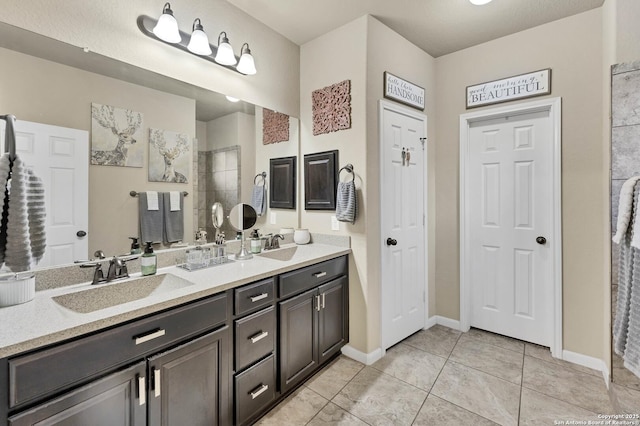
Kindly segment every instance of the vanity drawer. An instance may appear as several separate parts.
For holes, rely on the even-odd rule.
[[[234,297],[235,301],[234,310],[235,315],[241,315],[272,304],[274,300],[274,281],[272,277],[255,283],[238,288],[234,290]]]
[[[234,321],[235,337],[235,362],[236,372],[241,370],[263,357],[274,351],[275,345],[276,319],[275,308],[273,306],[238,320]]]
[[[227,314],[227,297],[225,293],[146,318],[40,351],[14,358],[9,360],[9,406],[14,407],[87,380],[93,376],[107,372],[113,368],[143,357],[143,356],[225,323]]]
[[[244,372],[236,376],[235,381],[235,397],[236,405],[235,409],[236,417],[236,424],[243,424],[254,415],[270,403],[275,397],[276,366],[274,355],[272,355]]]
[[[347,256],[343,256],[338,258],[326,261],[294,271],[280,275],[279,280],[279,298],[285,297],[299,293],[317,286],[334,278],[343,275],[347,273]]]

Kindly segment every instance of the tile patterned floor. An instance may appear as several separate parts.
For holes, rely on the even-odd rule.
[[[428,330],[420,331],[387,351],[386,356],[369,367],[342,356],[324,368],[259,421],[257,425],[299,426],[306,425],[478,425],[553,425],[565,421],[599,422],[598,414],[640,414],[640,388],[615,383],[608,392],[600,372],[552,358],[549,349],[475,329],[463,333],[441,326],[434,326]]]

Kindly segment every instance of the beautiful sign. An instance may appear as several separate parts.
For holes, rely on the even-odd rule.
[[[388,72],[384,72],[384,97],[398,101],[402,103],[420,110],[424,110],[425,106],[425,89],[402,79]]]
[[[494,81],[466,87],[466,109],[524,98],[545,95],[551,93],[551,68]]]

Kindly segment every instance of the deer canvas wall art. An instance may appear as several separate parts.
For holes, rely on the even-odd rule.
[[[189,165],[192,160],[191,155],[191,146],[188,135],[176,132],[151,128],[149,138],[149,181],[156,182],[189,183]]]
[[[143,167],[144,154],[142,123],[143,117],[142,113],[107,105],[96,104],[92,103],[91,108],[92,123],[91,128],[91,165],[105,165],[125,167]]]

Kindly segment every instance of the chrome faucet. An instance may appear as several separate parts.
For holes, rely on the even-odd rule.
[[[268,239],[267,242],[265,246],[265,250],[276,249],[280,248],[279,242],[278,239],[284,240],[284,236],[280,234],[274,234],[269,241]]]
[[[114,256],[109,262],[109,267],[107,275],[106,282],[109,282],[116,279],[123,278],[129,278],[128,270],[126,264],[126,260],[118,257],[119,256]]]

